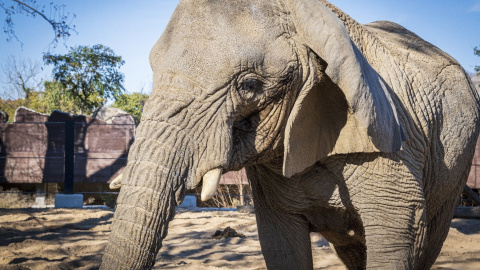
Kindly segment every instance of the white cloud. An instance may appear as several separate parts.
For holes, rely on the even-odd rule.
[[[475,3],[473,6],[471,6],[469,11],[472,12],[480,12],[480,2]]]

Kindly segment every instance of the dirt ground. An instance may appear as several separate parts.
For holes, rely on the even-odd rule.
[[[0,209],[0,269],[97,269],[108,238],[113,212],[108,210],[26,209]],[[164,241],[164,245],[157,257],[156,269],[266,269],[260,249],[254,214],[219,211],[210,211],[206,212],[179,210],[170,227],[168,236]],[[453,223],[443,249],[433,269],[480,269],[480,220],[469,220],[455,219]],[[312,242],[315,269],[345,269],[323,238],[317,234],[312,234]],[[238,237],[217,240],[211,238],[217,230],[223,230],[228,226],[240,234],[246,235],[244,239]]]

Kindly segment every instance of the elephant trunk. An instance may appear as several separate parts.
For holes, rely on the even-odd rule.
[[[188,143],[184,141],[181,130],[166,123],[147,120],[141,123],[137,131],[137,138],[130,151],[128,163],[123,175],[122,188],[117,201],[117,205],[109,241],[104,254],[101,269],[148,269],[154,266],[156,255],[162,244],[162,240],[167,236],[168,223],[173,219],[176,205],[183,200],[185,193],[185,183],[190,171]]]

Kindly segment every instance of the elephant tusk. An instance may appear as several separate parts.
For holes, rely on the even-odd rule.
[[[210,171],[206,173],[203,177],[203,183],[201,195],[201,200],[204,201],[211,199],[217,190],[217,188],[219,184],[221,175],[222,175],[222,170],[221,168],[217,168]]]
[[[109,185],[109,188],[112,189],[120,189],[122,185],[122,183],[123,173],[122,173],[119,175],[113,180],[112,181]]]

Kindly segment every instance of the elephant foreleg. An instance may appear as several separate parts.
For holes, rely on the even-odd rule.
[[[300,270],[309,270],[313,269],[313,263],[310,236],[309,225],[307,220],[303,215],[297,214],[293,214],[278,207],[280,201],[285,197],[280,193],[271,188],[268,184],[261,186],[269,180],[269,175],[262,175],[262,180],[256,173],[252,173],[247,170],[248,177],[252,184],[252,188],[260,243],[263,255],[268,269],[283,270],[297,269]]]
[[[396,194],[402,196],[408,200],[397,199],[394,197],[380,197],[370,198],[373,203],[369,204],[369,209],[364,209],[362,217],[365,228],[365,237],[367,249],[367,269],[422,269],[419,265],[419,255],[425,251],[427,240],[425,206],[422,201],[416,201],[412,200],[403,194]]]
[[[255,199],[255,209],[259,236],[262,252],[266,262],[268,269],[303,269],[308,270],[313,269],[312,253],[308,223],[304,217],[284,214],[263,205]]]

